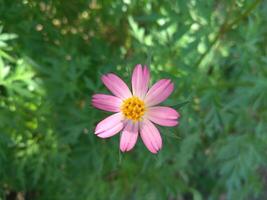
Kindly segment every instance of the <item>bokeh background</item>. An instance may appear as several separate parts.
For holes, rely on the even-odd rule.
[[[151,200],[262,200],[267,199],[267,22],[267,0],[231,0],[227,1],[209,0],[205,1],[189,0],[100,0],[41,0],[0,0],[0,200],[98,200],[114,199]],[[140,140],[133,151],[122,155],[119,150],[119,135],[106,140],[99,139],[93,134],[96,123],[109,114],[93,108],[90,104],[92,93],[109,93],[100,80],[101,75],[108,72],[117,73],[129,83],[132,69],[138,63],[149,65],[152,75],[152,83],[161,78],[171,78],[175,85],[175,91],[164,104],[174,106],[182,116],[178,128],[160,128],[164,142],[163,150],[157,155],[150,154]]]

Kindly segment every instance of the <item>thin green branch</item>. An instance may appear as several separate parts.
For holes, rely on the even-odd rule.
[[[208,49],[202,54],[196,63],[195,67],[196,66],[199,67],[202,62],[209,53],[213,47],[219,40],[219,38],[220,38],[235,25],[239,23],[239,22],[250,14],[256,7],[261,1],[262,0],[255,0],[244,12],[232,21],[228,23],[227,20],[228,22],[227,17],[224,23],[221,26],[218,32],[214,38],[211,42]],[[229,16],[228,14],[227,16]]]

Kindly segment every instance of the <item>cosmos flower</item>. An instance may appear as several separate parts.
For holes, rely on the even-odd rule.
[[[161,79],[149,88],[150,74],[149,70],[146,66],[142,67],[139,63],[135,68],[132,75],[132,92],[128,87],[123,80],[120,79],[117,75],[110,73],[102,76],[102,80],[105,86],[110,90],[113,95],[101,94],[94,94],[92,100],[92,105],[97,108],[105,111],[116,112],[98,123],[95,129],[95,133],[98,137],[105,138],[113,136],[121,131],[122,131],[120,139],[120,150],[123,152],[130,151],[135,146],[139,133],[143,142],[149,151],[156,154],[162,147],[162,139],[158,129],[153,123],[163,126],[174,126],[178,125],[179,113],[175,110],[169,107],[161,106],[156,106],[168,98],[174,88],[174,84],[168,79]]]

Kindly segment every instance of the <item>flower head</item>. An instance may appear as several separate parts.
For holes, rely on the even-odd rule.
[[[155,106],[168,98],[174,88],[173,83],[168,79],[163,79],[158,81],[149,89],[150,72],[146,66],[142,67],[139,63],[135,68],[132,75],[132,92],[128,87],[123,80],[114,74],[110,73],[102,76],[102,80],[105,86],[110,90],[113,95],[101,94],[94,94],[92,100],[92,105],[97,108],[115,113],[98,123],[95,130],[96,135],[102,138],[108,138],[122,131],[120,139],[120,150],[123,152],[129,151],[135,146],[139,133],[148,150],[153,153],[157,153],[162,147],[162,138],[157,128],[153,123],[163,126],[174,126],[178,125],[179,113],[175,110],[169,107],[161,106]]]

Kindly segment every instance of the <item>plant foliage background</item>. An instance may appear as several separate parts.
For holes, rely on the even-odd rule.
[[[0,0],[0,195],[0,199],[44,199],[76,199],[122,199],[219,200],[229,199],[238,200],[260,200],[267,199],[267,170],[266,165],[267,139],[267,0],[231,0],[227,1],[165,0],[156,1],[150,0],[78,0],[72,1],[56,0],[52,1],[26,0]],[[131,69],[138,63],[149,65],[153,75],[153,81],[160,78],[169,77],[175,82],[176,89],[166,104],[175,106],[182,116],[178,127],[161,130],[164,141],[163,150],[156,156],[149,153],[140,141],[132,152],[125,154],[119,153],[119,135],[104,141],[93,134],[96,123],[108,114],[90,107],[91,94],[98,92],[107,92],[100,80],[101,74],[113,71],[130,82]]]

